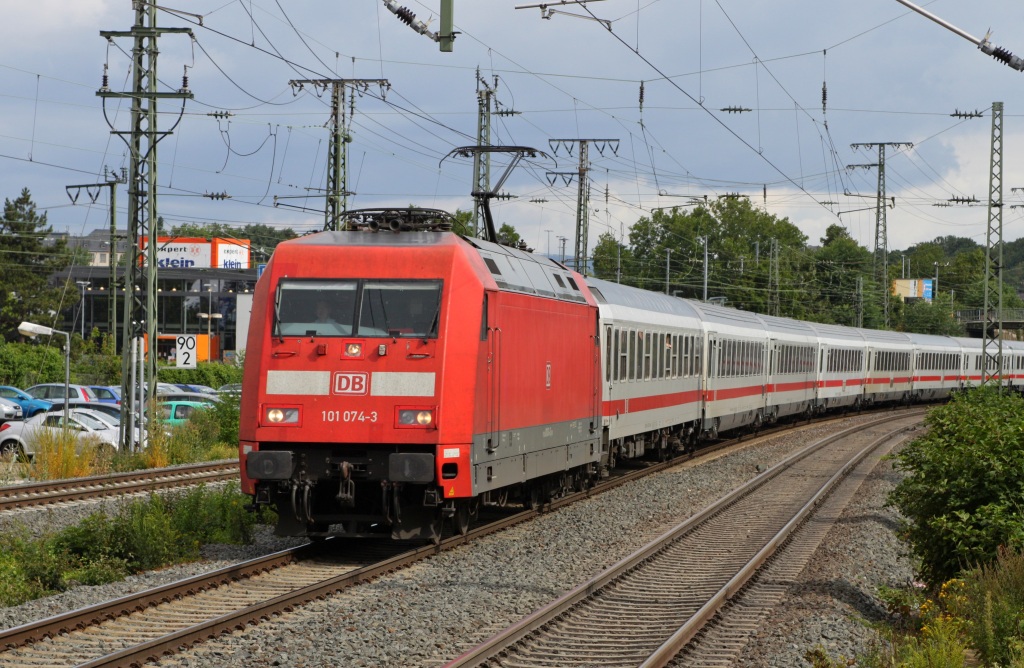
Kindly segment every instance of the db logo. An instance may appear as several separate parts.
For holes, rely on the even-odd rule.
[[[367,394],[369,382],[368,381],[368,374],[364,372],[339,372],[334,374],[334,394],[355,395],[363,395]]]

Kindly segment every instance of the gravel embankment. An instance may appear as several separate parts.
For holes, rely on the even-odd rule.
[[[892,470],[891,461],[883,460],[863,484],[837,524],[833,527],[782,603],[776,606],[766,623],[748,643],[741,658],[735,665],[745,667],[791,667],[812,666],[804,657],[809,650],[820,647],[833,659],[850,659],[869,652],[879,638],[869,625],[888,619],[888,613],[877,595],[880,586],[903,587],[914,580],[913,564],[906,555],[906,546],[897,539],[896,533],[901,517],[894,508],[885,506],[886,495],[899,482],[900,474]]]
[[[251,628],[225,636],[159,662],[158,666],[437,666],[634,551],[654,535],[685,519],[792,451],[865,417],[778,435],[765,444],[719,457],[713,461],[676,469],[606,493],[512,529],[434,557],[412,567]],[[824,560],[807,569],[806,592],[817,605],[807,620],[808,610],[788,602],[749,646],[743,665],[809,666],[798,657],[820,643],[834,655],[864,650],[872,636],[860,623],[844,621],[848,613],[876,614],[880,609],[874,597],[874,583],[900,584],[911,576],[891,532],[891,510],[879,508],[893,474],[888,473],[870,482],[856,500],[854,514],[833,531],[819,551]],[[176,567],[100,587],[80,587],[59,596],[0,611],[0,625],[4,628],[108,599],[280,548],[284,543],[264,533],[256,544],[245,548],[213,546],[203,551],[209,561]],[[60,511],[21,513],[21,520],[30,526],[53,525]]]

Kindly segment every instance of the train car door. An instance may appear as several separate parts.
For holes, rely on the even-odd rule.
[[[487,341],[487,368],[486,395],[487,417],[486,423],[487,439],[487,451],[492,454],[500,444],[501,376],[500,372],[501,358],[501,332],[498,314],[498,292],[485,292],[485,309],[486,321],[484,325]]]

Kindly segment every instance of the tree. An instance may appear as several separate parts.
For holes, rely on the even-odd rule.
[[[614,235],[609,232],[604,232],[599,237],[598,241],[593,250],[593,273],[595,277],[611,281],[619,281],[623,268],[632,265],[632,253],[630,249],[620,244]]]
[[[498,237],[498,243],[508,246],[517,247],[522,239],[514,227],[504,222],[497,233]]]
[[[18,338],[17,326],[23,321],[32,321],[49,325],[55,324],[64,291],[63,286],[50,286],[49,276],[70,266],[71,256],[63,239],[50,237],[52,229],[47,223],[46,213],[39,214],[27,187],[15,201],[5,199],[3,219],[0,223],[0,287],[0,330],[4,339],[11,341]]]
[[[815,320],[848,326],[856,326],[858,309],[858,281],[863,287],[872,282],[870,276],[872,255],[868,250],[857,244],[846,228],[838,224],[832,224],[827,228],[825,237],[820,239],[822,246],[814,254],[819,302],[819,316]],[[868,292],[865,288],[863,306],[866,312],[881,313],[876,300],[870,300],[873,306],[869,307]]]

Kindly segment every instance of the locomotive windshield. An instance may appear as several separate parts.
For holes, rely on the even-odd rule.
[[[334,280],[283,280],[279,283],[275,313],[275,336],[347,336],[401,338],[435,338],[437,334],[442,282],[434,280],[348,280],[344,281]]]

